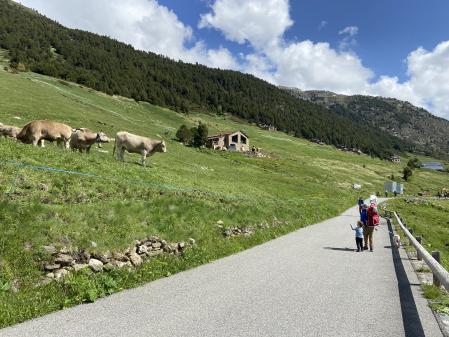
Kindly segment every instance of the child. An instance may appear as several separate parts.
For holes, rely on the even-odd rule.
[[[368,206],[365,204],[363,204],[362,209],[360,215],[360,220],[366,227],[368,219],[368,213],[367,215],[368,210]]]
[[[351,225],[350,225],[352,230],[354,230],[356,235],[356,240],[357,252],[363,251],[363,223],[360,221],[357,222],[357,227],[355,228]]]

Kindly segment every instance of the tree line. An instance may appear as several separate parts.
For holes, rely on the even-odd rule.
[[[213,69],[199,64],[189,64],[149,52],[135,50],[132,46],[107,37],[79,30],[66,28],[58,23],[45,17],[34,11],[8,0],[0,0],[0,47],[9,51],[10,66],[20,70],[28,70],[74,82],[113,95],[119,95],[161,106],[168,107],[181,113],[196,111],[220,114],[232,114],[253,123],[273,125],[279,130],[308,139],[319,139],[329,144],[342,145],[352,148],[358,148],[371,155],[386,158],[396,151],[408,151],[412,149],[408,143],[377,129],[331,111],[323,107],[297,98],[271,84],[250,75],[228,70]]]

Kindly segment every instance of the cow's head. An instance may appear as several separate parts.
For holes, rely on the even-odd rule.
[[[162,152],[163,153],[167,152],[166,145],[165,141],[161,141],[158,146],[157,149],[158,152]]]
[[[110,141],[110,140],[105,133],[101,132],[99,132],[98,134],[97,132],[96,142],[99,143],[109,143]]]

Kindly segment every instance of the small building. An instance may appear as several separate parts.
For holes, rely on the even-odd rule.
[[[395,155],[394,155],[390,157],[390,161],[394,163],[400,163],[401,161],[400,157],[399,157]]]
[[[384,183],[384,191],[387,192],[392,193],[403,194],[403,184],[398,183],[393,181],[389,181]]]
[[[249,139],[247,135],[240,131],[234,132],[229,132],[217,135],[209,136],[206,143],[207,147],[214,149],[234,151],[244,152],[249,151],[250,147],[249,146]]]

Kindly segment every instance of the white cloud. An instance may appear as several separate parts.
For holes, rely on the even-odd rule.
[[[289,15],[289,5],[288,0],[250,0],[246,1],[236,0],[216,0],[211,6],[212,13],[203,14],[199,23],[199,28],[214,28],[222,32],[228,40],[242,44],[248,42],[253,46],[257,48],[263,48],[275,44],[289,26],[290,27],[293,23]]]
[[[19,0],[26,6],[31,7],[69,27],[87,30],[96,33],[109,36],[132,45],[137,49],[149,51],[168,56],[176,60],[180,59],[192,63],[197,62],[214,67],[238,69],[238,63],[226,48],[210,49],[201,41],[195,41],[192,28],[180,21],[174,12],[161,5],[155,0],[122,0],[118,1],[98,0],[93,1],[89,0],[66,1],[54,0]],[[194,46],[188,48],[189,44]]]
[[[352,37],[358,34],[359,28],[356,26],[348,26],[343,29],[339,31],[339,35],[343,35],[346,34]]]
[[[354,37],[358,34],[359,28],[356,26],[348,26],[343,29],[339,31],[339,35],[343,35],[344,36],[341,41],[340,39],[339,45],[339,49],[343,51],[348,50],[357,45],[357,41]]]
[[[327,26],[328,22],[326,20],[322,20],[324,21],[321,21],[318,27],[318,30],[322,30],[323,29]]]

